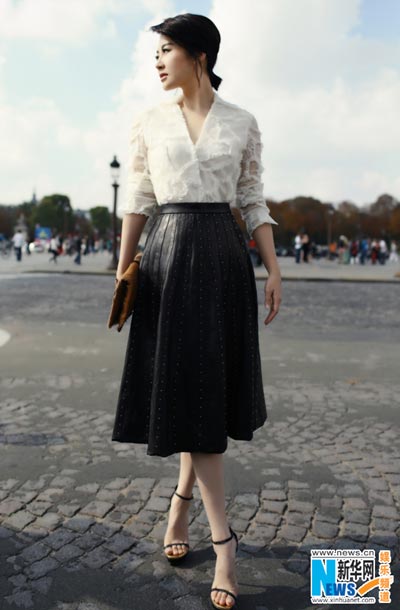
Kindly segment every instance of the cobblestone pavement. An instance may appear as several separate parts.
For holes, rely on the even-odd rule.
[[[36,610],[201,609],[210,607],[208,599],[215,566],[208,524],[197,486],[190,510],[190,543],[193,551],[180,567],[170,566],[161,552],[171,494],[177,482],[179,455],[164,458],[146,455],[146,445],[113,443],[110,439],[127,334],[114,332],[105,327],[113,281],[106,277],[23,278],[1,280],[0,328],[12,336],[1,348],[0,409],[1,478],[0,483],[0,586],[3,609],[30,608]],[[310,602],[310,549],[389,549],[392,553],[392,604],[375,604],[375,608],[399,608],[400,559],[399,550],[400,475],[398,345],[400,333],[397,286],[318,285],[299,282],[284,286],[284,304],[272,326],[263,327],[262,283],[258,286],[260,301],[260,335],[268,419],[250,443],[230,439],[225,458],[228,519],[240,538],[237,559],[239,588],[238,610],[275,610],[319,608]]]

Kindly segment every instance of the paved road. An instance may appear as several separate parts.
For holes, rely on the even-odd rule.
[[[22,275],[18,273],[0,276],[1,444],[0,517],[0,586],[4,609],[65,610],[206,609],[215,565],[206,518],[197,487],[191,510],[190,541],[194,551],[182,568],[172,568],[163,557],[161,548],[170,497],[175,485],[179,466],[179,455],[164,458],[146,455],[146,446],[114,443],[110,438],[128,331],[127,325],[121,333],[105,328],[114,279],[100,275]],[[333,282],[284,282],[283,303],[278,316],[270,326],[264,328],[263,285],[258,281],[262,362],[268,418],[251,443],[230,440],[225,458],[228,517],[239,535],[238,576],[240,590],[238,608],[245,610],[290,610],[319,608],[310,601],[310,548],[390,549],[395,582],[391,589],[392,604],[376,603],[377,608],[399,607],[400,560],[399,555],[400,468],[399,415],[400,384],[398,370],[400,329],[399,286],[392,284]]]
[[[328,261],[324,259],[314,259],[307,263],[296,264],[293,257],[280,257],[279,262],[283,279],[288,280],[297,280],[301,279],[310,280],[389,282],[400,283],[400,262],[396,263],[392,262],[383,265],[377,264],[373,265],[369,262],[363,265],[340,264],[336,261]],[[111,255],[105,252],[83,256],[81,265],[75,264],[71,256],[61,256],[57,259],[57,263],[49,262],[50,255],[46,253],[36,253],[29,256],[23,255],[22,261],[17,262],[14,255],[4,258],[0,257],[0,277],[4,274],[35,273],[51,273],[116,274],[112,271],[108,271],[108,267],[111,260]],[[257,278],[266,278],[267,274],[264,265],[255,268],[255,274]],[[140,245],[144,245],[143,237]]]

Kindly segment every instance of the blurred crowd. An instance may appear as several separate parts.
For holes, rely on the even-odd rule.
[[[73,256],[74,264],[81,265],[81,257],[99,252],[112,252],[112,240],[98,239],[96,240],[87,235],[82,236],[78,234],[74,236],[69,235],[65,238],[61,233],[53,234],[50,240],[39,240],[28,242],[19,228],[10,240],[0,240],[0,250],[3,257],[10,255],[12,249],[14,250],[17,261],[21,261],[23,253],[27,255],[37,252],[47,252],[51,255],[48,262],[57,262],[59,256]]]

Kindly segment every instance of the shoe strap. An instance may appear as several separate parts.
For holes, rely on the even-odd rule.
[[[226,593],[233,597],[235,600],[235,601],[237,600],[237,596],[230,591],[222,588],[214,587],[213,589],[212,587],[210,592],[215,591],[225,592]],[[225,606],[228,608],[229,608],[229,606]]]
[[[231,533],[231,535],[227,538],[223,540],[219,541],[215,541],[211,539],[212,543],[215,544],[223,544],[229,541],[233,538],[234,534],[234,533],[231,527],[229,525],[229,529]]]
[[[188,500],[188,501],[193,499],[193,495],[190,496],[192,497],[186,497],[180,494],[176,491],[177,487],[177,485],[176,485],[174,493],[176,494],[174,495],[176,495],[182,499],[187,500]]]

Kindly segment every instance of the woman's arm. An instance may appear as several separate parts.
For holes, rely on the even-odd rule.
[[[264,265],[270,275],[272,274],[281,276],[280,269],[276,254],[272,227],[270,223],[263,223],[256,228],[253,232],[253,237],[256,243],[260,255]]]
[[[115,280],[119,280],[135,257],[142,232],[148,218],[153,216],[156,212],[157,204],[147,160],[147,149],[144,136],[142,120],[143,115],[138,115],[134,120],[131,131],[130,150],[127,177],[127,190],[122,208],[124,213],[122,223],[119,261]]]
[[[123,274],[133,260],[136,253],[141,235],[148,218],[146,215],[137,213],[127,213],[123,215],[122,225],[119,260],[115,279],[120,280]]]
[[[264,322],[266,326],[277,314],[281,300],[281,276],[275,250],[272,228],[271,224],[278,224],[271,216],[263,194],[262,174],[264,169],[261,158],[261,154],[263,146],[257,121],[252,114],[248,133],[247,144],[244,150],[241,162],[241,170],[237,185],[237,204],[243,219],[246,224],[248,235],[254,239],[263,262],[268,272],[269,276],[265,284],[265,306],[270,307],[270,311]]]
[[[264,286],[265,298],[265,308],[271,308],[264,322],[265,325],[269,324],[278,313],[280,304],[282,299],[281,294],[281,274],[275,251],[274,241],[272,227],[269,223],[265,223],[258,226],[253,232],[253,236],[264,265],[268,272],[268,278]]]

